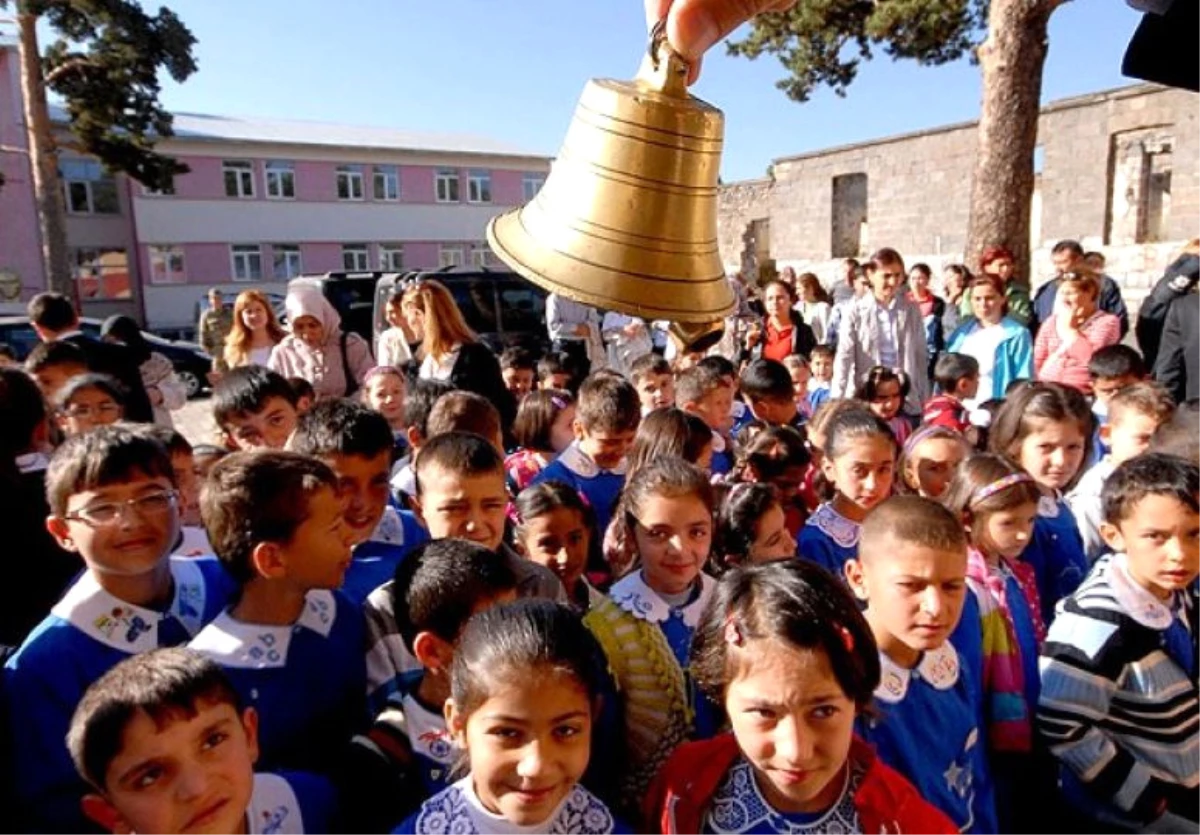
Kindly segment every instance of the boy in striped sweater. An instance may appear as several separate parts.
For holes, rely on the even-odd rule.
[[[1038,727],[1060,764],[1065,797],[1091,824],[1131,831],[1196,832],[1198,818],[1200,771],[1198,765],[1200,714],[1197,698],[1197,575],[1200,568],[1200,472],[1195,465],[1168,455],[1146,454],[1123,463],[1106,482],[1102,494],[1104,520],[1100,532],[1115,553],[1098,561],[1082,585],[1061,603],[1039,660],[1042,686],[1037,715]]]

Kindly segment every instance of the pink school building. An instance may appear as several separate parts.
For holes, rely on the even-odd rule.
[[[279,293],[288,279],[301,273],[346,270],[431,268],[455,264],[499,264],[486,246],[484,230],[490,217],[531,197],[545,180],[551,160],[486,138],[307,123],[182,114],[175,116],[175,136],[160,143],[159,149],[189,166],[190,173],[177,177],[171,194],[152,193],[124,175],[110,175],[95,160],[62,150],[59,169],[67,208],[67,232],[84,315],[131,314],[153,329],[172,330],[195,326],[197,302],[212,285],[233,293],[253,287]],[[23,312],[24,301],[45,287],[29,161],[11,150],[26,148],[16,46],[0,40],[0,148],[0,171],[6,180],[0,190],[0,313]]]

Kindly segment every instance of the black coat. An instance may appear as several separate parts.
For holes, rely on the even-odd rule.
[[[76,333],[62,339],[81,348],[90,371],[110,375],[119,381],[126,391],[126,402],[123,417],[130,422],[152,423],[154,419],[153,409],[142,380],[139,364],[130,349],[123,345],[105,342],[82,333]]]
[[[1162,277],[1143,301],[1139,309],[1136,331],[1137,339],[1148,369],[1155,368],[1164,326],[1168,310],[1176,299],[1190,292],[1200,277],[1200,256],[1186,252],[1167,267]]]
[[[486,345],[477,342],[462,344],[456,361],[452,369],[449,381],[455,388],[476,393],[493,403],[500,415],[503,432],[507,435],[515,418],[516,403],[505,385],[498,360],[495,355]]]
[[[1200,297],[1195,293],[1189,293],[1173,300],[1167,311],[1158,352],[1154,368],[1154,376],[1171,394],[1177,403],[1200,397]]]

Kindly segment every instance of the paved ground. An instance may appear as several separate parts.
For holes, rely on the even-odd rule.
[[[215,443],[216,427],[212,419],[211,408],[211,402],[208,396],[204,396],[188,401],[184,408],[172,413],[176,429],[182,433],[193,445],[204,443],[208,444]]]

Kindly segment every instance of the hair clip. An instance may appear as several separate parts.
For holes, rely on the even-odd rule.
[[[553,406],[560,410],[566,409],[567,405],[566,401],[560,397],[556,396],[552,396],[550,400]]]
[[[726,617],[724,628],[724,639],[727,644],[740,647],[744,644],[744,636],[740,627],[736,622],[732,614]]]
[[[855,644],[853,636],[847,627],[843,625],[837,627],[838,633],[847,652],[853,653]]]
[[[1030,483],[1035,480],[1025,472],[1019,472],[1005,476],[978,489],[972,496],[970,504],[974,505],[1005,489],[1021,483]]]

